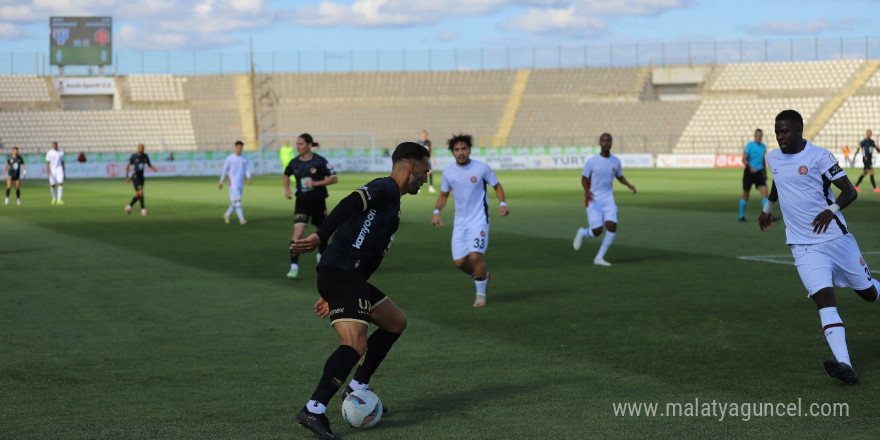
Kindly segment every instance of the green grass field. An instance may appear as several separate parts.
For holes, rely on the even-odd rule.
[[[876,414],[880,405],[880,304],[867,304],[849,290],[837,290],[853,361],[863,383],[848,387],[826,376],[821,362],[832,355],[821,332],[818,314],[792,266],[781,223],[763,235],[756,225],[760,196],[753,191],[745,225],[736,222],[741,170],[628,170],[627,176],[640,193],[618,192],[620,224],[616,241],[606,257],[613,267],[595,267],[591,262],[600,241],[587,241],[578,253],[571,249],[574,230],[586,223],[578,170],[551,172],[499,172],[512,214],[500,219],[493,195],[491,244],[486,256],[492,276],[487,307],[473,309],[473,282],[454,268],[450,255],[451,205],[442,213],[447,226],[437,231],[430,223],[435,194],[403,197],[403,220],[392,249],[372,280],[406,311],[410,325],[370,384],[392,411],[375,428],[360,432],[343,424],[336,397],[328,409],[333,429],[346,439],[817,438],[877,438]],[[0,206],[0,439],[310,439],[311,434],[295,425],[294,415],[311,394],[326,357],[339,344],[330,326],[311,312],[316,295],[313,255],[303,256],[299,280],[285,279],[293,202],[284,199],[279,176],[260,176],[245,191],[246,226],[222,223],[228,192],[216,190],[216,178],[148,178],[145,197],[150,216],[126,215],[122,208],[131,198],[131,186],[119,180],[70,180],[65,187],[65,207],[50,206],[46,181],[24,181],[22,206]],[[685,404],[700,402],[801,404],[805,414],[811,403],[846,403],[848,417],[740,417],[705,414],[679,417],[615,416],[614,403],[638,403]],[[844,213],[870,266],[880,270],[880,231],[876,226],[880,195],[866,192]],[[331,190],[331,204],[376,175],[344,174]],[[742,256],[774,259],[779,263],[737,259]]]

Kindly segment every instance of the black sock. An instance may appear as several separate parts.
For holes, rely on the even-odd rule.
[[[345,382],[351,370],[357,363],[361,356],[358,353],[353,347],[346,345],[340,345],[328,358],[324,366],[323,374],[311,399],[321,403],[327,405],[330,400],[338,391]]]
[[[6,197],[8,198],[10,194],[11,189],[9,188],[7,188],[6,191]]]
[[[16,198],[19,199],[20,199],[20,189],[17,188],[16,191]]]
[[[875,182],[875,178],[874,175],[870,175],[870,179],[872,186],[876,189],[877,187]]]
[[[381,329],[376,329],[369,337],[367,343],[368,348],[366,354],[359,363],[359,365],[353,377],[354,380],[363,383],[369,383],[371,377],[375,372],[401,334],[392,333]]]
[[[130,203],[129,204],[130,206],[134,206],[136,202],[137,202],[139,198],[138,196],[134,196]]]
[[[429,185],[432,186],[433,186],[433,173],[429,173]]]
[[[137,199],[139,199],[141,209],[145,209],[145,207],[144,196],[141,196]]]
[[[854,185],[857,186],[861,183],[864,178],[864,175],[861,175],[857,181],[858,182]]]
[[[299,255],[300,254],[291,252],[290,255],[290,260],[291,264],[298,264]]]

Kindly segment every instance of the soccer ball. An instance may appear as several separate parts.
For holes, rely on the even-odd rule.
[[[365,389],[354,391],[347,396],[341,406],[343,419],[351,426],[358,429],[364,429],[369,428],[377,424],[382,415],[383,409],[382,403],[376,394],[371,391]]]

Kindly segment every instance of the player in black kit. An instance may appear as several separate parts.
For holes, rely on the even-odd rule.
[[[126,183],[132,182],[135,190],[135,195],[129,204],[125,206],[125,210],[130,216],[132,205],[139,200],[141,208],[141,216],[147,216],[147,210],[145,209],[144,194],[144,182],[145,184],[144,172],[146,167],[150,168],[154,173],[158,171],[151,163],[148,155],[144,153],[144,144],[138,144],[137,149],[137,153],[131,155],[125,171],[126,175]]]
[[[12,154],[8,157],[3,170],[3,180],[6,180],[6,194],[4,204],[8,205],[11,188],[14,182],[16,193],[16,205],[21,205],[20,196],[20,181],[22,176],[26,176],[26,168],[22,157],[18,154],[20,150],[16,147],[13,147]]]
[[[860,184],[866,175],[870,174],[870,180],[873,187],[873,191],[876,193],[880,192],[876,185],[872,160],[873,151],[880,151],[871,137],[872,135],[872,130],[867,130],[865,139],[860,142],[860,147],[853,156],[853,162],[861,151],[863,158],[863,170],[861,175],[855,185],[857,192],[861,191],[859,187]]]
[[[367,282],[390,248],[400,222],[400,201],[403,194],[416,194],[426,181],[430,165],[429,152],[422,146],[411,141],[399,144],[392,155],[392,166],[391,176],[373,180],[344,198],[326,218],[320,231],[290,244],[291,251],[299,253],[310,252],[334,236],[318,266],[317,287],[321,297],[315,305],[315,312],[322,318],[329,317],[341,343],[325,362],[322,376],[309,402],[296,415],[297,422],[323,439],[339,439],[332,432],[325,414],[329,401],[339,390],[353,368],[359,365],[345,392],[367,388],[369,380],[407,325],[406,317],[402,310],[381,291]],[[378,327],[367,339],[368,327],[371,322]]]
[[[328,196],[327,185],[337,183],[338,179],[334,170],[325,158],[312,152],[312,148],[320,147],[307,132],[298,137],[296,144],[298,156],[289,162],[284,171],[283,182],[285,190],[285,198],[291,199],[290,176],[294,176],[296,184],[296,197],[293,221],[294,230],[290,243],[303,237],[306,226],[310,221],[319,231],[327,213],[325,200]],[[291,265],[287,277],[295,279],[298,275],[298,262],[299,254],[291,252],[290,257]],[[319,248],[317,258],[320,260],[327,242],[323,242]]]

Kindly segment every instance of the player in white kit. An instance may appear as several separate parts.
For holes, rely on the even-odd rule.
[[[64,157],[64,152],[59,149],[57,142],[52,142],[52,148],[46,153],[47,174],[49,178],[51,201],[52,205],[58,204],[63,205],[64,203],[62,199],[64,176],[65,172]],[[56,191],[57,184],[57,193]]]
[[[236,140],[235,147],[235,152],[226,158],[223,169],[221,173],[219,187],[222,190],[224,180],[228,178],[229,182],[228,190],[231,203],[223,216],[225,223],[229,224],[231,212],[235,211],[239,219],[241,225],[247,224],[243,214],[241,202],[245,177],[247,180],[248,184],[252,184],[252,177],[249,168],[249,163],[247,157],[242,156],[243,142]]]
[[[846,343],[844,326],[837,310],[834,285],[851,288],[867,302],[877,301],[880,284],[874,280],[855,239],[848,229],[841,210],[857,199],[857,192],[832,153],[803,139],[803,118],[795,110],[785,110],[776,117],[775,132],[780,149],[771,151],[767,156],[767,164],[773,176],[773,183],[769,197],[759,218],[759,226],[763,232],[772,227],[772,207],[779,200],[785,224],[786,243],[790,246],[797,270],[810,298],[816,303],[825,336],[836,360],[827,359],[823,365],[829,375],[851,385],[859,380],[852,365]],[[841,191],[836,199],[830,188],[831,183]]]
[[[603,133],[600,137],[600,153],[591,157],[586,161],[582,174],[581,182],[585,192],[585,202],[588,221],[588,228],[579,228],[573,241],[573,250],[580,250],[584,237],[592,238],[597,237],[602,233],[602,227],[608,228],[599,250],[593,261],[595,265],[604,266],[612,265],[603,258],[616,237],[618,219],[617,214],[618,210],[613,193],[613,181],[615,177],[636,195],[636,188],[627,181],[623,175],[620,159],[610,153],[613,142],[612,136],[608,133]]]
[[[483,307],[486,303],[486,293],[489,274],[483,255],[488,247],[489,235],[489,211],[487,185],[493,187],[500,204],[499,214],[506,217],[509,213],[503,189],[492,169],[486,163],[470,159],[472,136],[460,134],[448,140],[448,147],[454,156],[457,163],[448,166],[443,170],[440,193],[433,212],[432,223],[437,228],[444,226],[439,212],[445,207],[450,192],[453,193],[455,215],[452,237],[452,254],[456,267],[474,279],[476,288],[476,296],[474,307]]]

